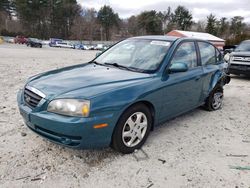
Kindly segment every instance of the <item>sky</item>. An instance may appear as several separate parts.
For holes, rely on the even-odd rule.
[[[245,22],[250,23],[250,0],[143,0],[139,1],[133,0],[77,0],[83,7],[90,8],[94,8],[98,11],[104,4],[109,5],[113,8],[116,13],[118,13],[121,18],[127,18],[133,15],[137,15],[142,11],[147,10],[166,11],[169,5],[173,10],[179,5],[185,6],[192,12],[194,21],[205,20],[207,15],[211,13],[215,15],[219,18],[224,17],[230,18],[234,16],[241,16],[245,17]]]

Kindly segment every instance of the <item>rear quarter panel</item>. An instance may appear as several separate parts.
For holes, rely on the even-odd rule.
[[[221,62],[221,63],[214,65],[207,65],[203,67],[204,72],[203,81],[203,99],[205,100],[209,95],[209,94],[213,89],[220,81],[221,79],[225,74],[224,68],[225,68],[224,62]]]

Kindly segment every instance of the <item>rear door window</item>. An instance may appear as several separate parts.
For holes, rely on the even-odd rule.
[[[200,51],[201,59],[201,63],[204,67],[204,65],[215,64],[217,63],[216,59],[215,48],[214,46],[208,43],[204,42],[198,42],[198,44]]]
[[[216,61],[219,62],[223,61],[223,57],[221,52],[217,49],[216,50]]]

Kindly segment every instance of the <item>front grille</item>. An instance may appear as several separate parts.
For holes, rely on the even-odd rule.
[[[39,103],[43,97],[39,95],[27,88],[25,88],[24,91],[24,100],[27,105],[33,108],[35,108]]]
[[[235,64],[231,64],[230,67],[230,69],[234,69],[246,71],[250,71],[250,65]]]
[[[246,56],[245,57],[239,56],[234,56],[233,59],[233,61],[246,62],[250,62],[250,57]]]

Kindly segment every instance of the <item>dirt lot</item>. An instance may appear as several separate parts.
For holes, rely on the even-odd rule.
[[[1,85],[0,96],[0,187],[55,187],[143,187],[250,187],[250,170],[239,170],[230,168],[234,166],[246,167],[250,165],[250,79],[234,77],[229,85],[225,86],[225,97],[223,109],[216,112],[208,112],[201,109],[197,109],[173,120],[157,128],[150,136],[142,150],[130,155],[122,155],[110,149],[98,150],[74,150],[53,144],[36,135],[25,126],[17,108],[16,99],[16,92],[23,87],[25,82],[28,77],[41,72],[70,65],[83,63],[94,57],[95,52],[66,49],[56,49],[50,48],[34,49],[19,45],[2,44],[0,48],[0,80]]]

